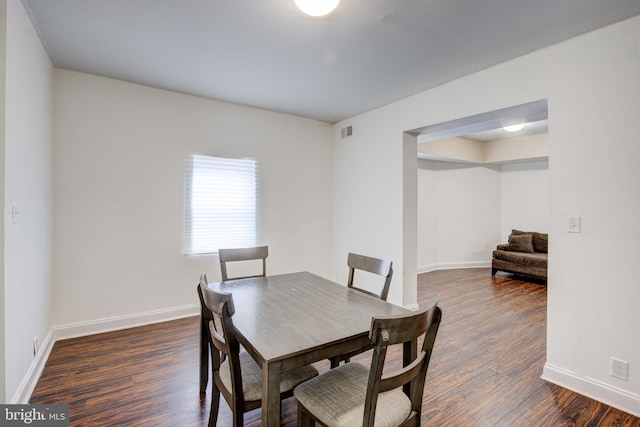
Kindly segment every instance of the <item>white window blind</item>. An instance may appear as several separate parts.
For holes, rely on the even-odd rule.
[[[256,247],[258,215],[258,186],[256,161],[249,159],[231,159],[197,155],[187,158],[185,186],[185,227],[184,254],[188,255],[210,253],[216,253],[219,248]]]

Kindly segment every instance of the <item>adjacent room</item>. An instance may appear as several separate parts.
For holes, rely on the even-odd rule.
[[[634,266],[640,259],[640,167],[640,120],[640,2],[626,0],[549,2],[341,1],[326,17],[309,16],[292,0],[250,2],[121,0],[0,0],[0,75],[3,225],[0,288],[0,403],[29,405],[35,390],[50,405],[54,395],[74,396],[70,425],[208,425],[213,375],[202,394],[198,390],[206,302],[216,301],[212,315],[233,316],[232,302],[197,292],[203,285],[225,283],[218,249],[199,249],[194,224],[194,167],[199,160],[233,160],[251,169],[252,240],[230,239],[239,246],[268,246],[265,277],[280,280],[300,294],[326,286],[338,295],[352,295],[349,265],[360,253],[380,260],[391,286],[382,295],[362,297],[363,304],[379,313],[409,315],[436,336],[419,411],[411,416],[427,424],[476,425],[560,424],[574,416],[595,425],[640,425],[640,345],[636,307],[640,291]],[[274,383],[295,359],[271,360],[241,334],[253,360],[264,365],[262,393],[244,419],[247,425],[296,425],[299,412],[315,418],[314,394],[302,385],[280,406]],[[548,234],[548,263],[545,281],[501,270],[492,276],[492,252],[508,242],[513,230]],[[354,342],[324,343],[309,359],[321,384],[334,357],[345,356],[337,370],[373,365],[373,352],[359,353],[367,342],[368,328]],[[338,310],[340,298],[319,292],[317,303],[334,308],[323,315],[314,304],[288,305],[313,327],[343,320],[363,321],[355,309]],[[56,375],[85,367],[76,357],[84,354],[103,367],[97,374],[128,373],[98,388],[92,383],[55,384]],[[235,290],[237,330],[248,326],[240,292]],[[218,425],[233,425],[231,407],[221,398]],[[116,393],[124,403],[119,414],[103,412]],[[525,128],[507,135],[503,127],[524,122]],[[388,355],[401,366],[401,350]],[[304,318],[307,314],[324,317],[321,323]]]
[[[512,230],[533,230],[547,235],[549,216],[548,194],[549,190],[548,104],[546,99],[425,127],[411,132],[417,136],[418,168],[418,272],[457,268],[488,267],[491,263],[491,255],[497,244],[507,242]]]

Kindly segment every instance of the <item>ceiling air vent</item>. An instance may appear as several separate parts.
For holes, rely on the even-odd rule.
[[[353,131],[352,130],[352,126],[348,126],[341,129],[341,137],[344,138],[352,135]]]

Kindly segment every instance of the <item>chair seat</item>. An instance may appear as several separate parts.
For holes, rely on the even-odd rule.
[[[243,351],[239,356],[241,368],[244,400],[249,401],[261,400],[262,396],[262,369],[247,352]],[[298,385],[318,375],[317,369],[310,365],[281,373],[280,393],[285,392],[293,389]],[[220,366],[219,374],[220,378],[227,389],[231,391],[231,380],[229,368],[229,361],[228,357]]]
[[[368,368],[358,363],[352,362],[330,370],[325,373],[302,384],[295,388],[294,395],[298,401],[302,405],[322,423],[330,427],[348,427],[361,426],[363,422],[364,409],[369,372]],[[411,401],[400,388],[379,394],[377,405],[375,421],[375,427],[396,427],[406,420],[411,413]]]

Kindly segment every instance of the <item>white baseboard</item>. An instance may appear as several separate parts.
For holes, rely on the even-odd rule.
[[[417,268],[417,273],[420,274],[434,271],[438,270],[438,265],[436,264],[428,264],[428,265],[420,267]]]
[[[582,377],[573,373],[547,363],[546,363],[543,369],[542,379],[598,401],[610,406],[621,410],[637,417],[640,417],[640,396],[608,384],[589,378]]]
[[[183,306],[135,314],[114,317],[52,327],[55,341],[60,340],[90,335],[156,323],[192,316],[199,315],[200,311],[200,304],[194,304]]]
[[[491,266],[491,261],[464,261],[462,262],[455,262],[441,263],[429,264],[425,266],[419,267],[417,270],[418,274],[425,273],[438,270],[459,269],[474,268],[485,268]]]
[[[26,374],[13,397],[9,403],[22,404],[27,404],[41,374],[52,349],[56,341],[66,339],[123,329],[157,323],[187,317],[200,315],[200,304],[193,304],[184,306],[135,314],[102,319],[91,321],[52,327],[42,343],[41,348],[31,364]]]
[[[45,337],[38,352],[29,367],[27,372],[11,400],[7,403],[14,404],[27,404],[48,359],[54,344],[53,333],[51,329]]]

